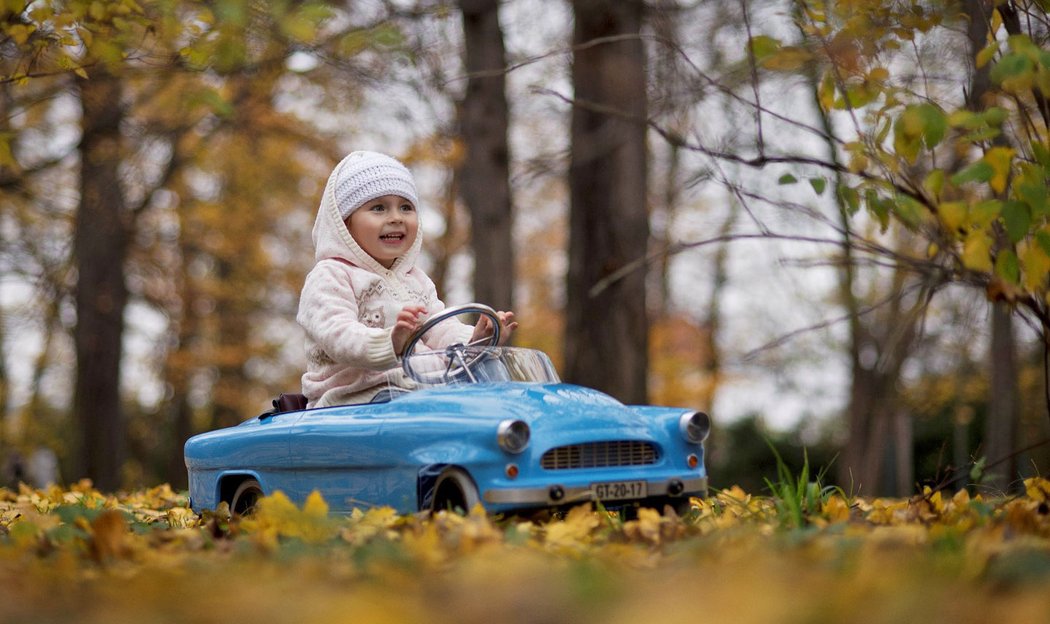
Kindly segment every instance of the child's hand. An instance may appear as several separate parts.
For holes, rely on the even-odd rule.
[[[391,336],[394,351],[399,356],[403,355],[403,352],[411,335],[420,325],[419,317],[427,312],[425,306],[406,306],[398,313],[395,324],[392,329]]]
[[[510,311],[497,311],[497,316],[500,322],[500,337],[498,347],[507,344],[514,330],[518,327],[518,323],[514,321],[514,313]],[[487,316],[481,315],[475,327],[470,342],[473,343],[481,339],[492,335],[493,331],[491,320]]]

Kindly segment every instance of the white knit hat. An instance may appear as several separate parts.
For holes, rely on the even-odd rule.
[[[368,151],[355,151],[346,156],[337,166],[334,174],[334,197],[340,216],[344,220],[358,208],[368,201],[387,195],[396,195],[409,200],[413,205],[418,207],[418,199],[412,174],[401,162],[384,154]]]

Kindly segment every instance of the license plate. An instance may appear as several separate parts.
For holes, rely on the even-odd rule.
[[[597,500],[618,500],[642,498],[647,497],[647,485],[645,481],[622,481],[620,482],[594,483],[590,487],[592,493]]]

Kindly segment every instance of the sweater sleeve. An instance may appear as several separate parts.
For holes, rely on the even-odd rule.
[[[360,322],[357,302],[350,279],[343,271],[319,264],[308,275],[301,294],[297,320],[312,340],[335,362],[373,370],[386,370],[398,366],[391,339],[391,328],[371,328]]]

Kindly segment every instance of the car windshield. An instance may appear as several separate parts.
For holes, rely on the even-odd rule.
[[[542,351],[517,347],[491,347],[454,345],[443,350],[424,352],[405,357],[404,368],[406,373],[411,370],[416,381],[428,385],[448,385],[491,382],[548,382],[555,383],[560,381],[556,371],[548,356]]]

